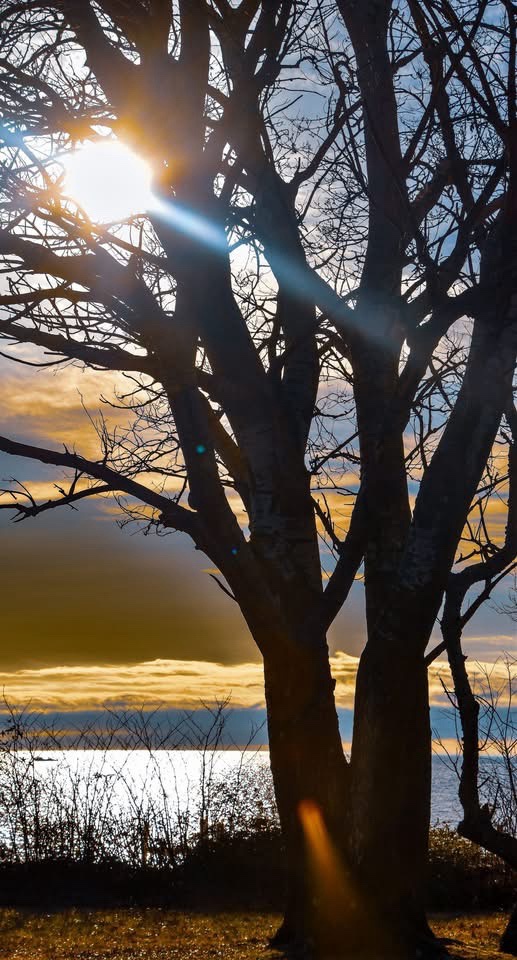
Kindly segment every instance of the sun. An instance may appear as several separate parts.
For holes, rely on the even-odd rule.
[[[132,215],[144,213],[152,204],[151,171],[146,162],[125,145],[117,141],[89,142],[75,150],[62,160],[65,171],[63,193],[78,204],[92,221],[107,222],[122,220]]]

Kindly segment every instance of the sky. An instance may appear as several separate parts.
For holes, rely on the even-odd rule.
[[[55,714],[86,716],[106,703],[115,707],[161,705],[169,710],[192,709],[229,697],[238,712],[238,739],[243,738],[244,720],[263,716],[264,699],[260,657],[236,604],[226,597],[210,576],[210,562],[181,534],[145,537],[132,526],[120,528],[118,508],[111,498],[84,502],[75,511],[65,506],[15,524],[9,511],[0,511],[0,540],[2,600],[0,606],[0,684],[8,701]],[[99,395],[109,396],[127,384],[112,374],[80,370],[71,366],[40,369],[0,359],[0,427],[2,434],[42,445],[66,445],[85,456],[98,457],[98,439],[85,410],[95,419],[99,411]],[[328,633],[344,739],[349,739],[356,663],[365,639],[363,585],[355,582],[348,602]],[[494,663],[503,651],[516,652],[515,623],[486,603],[466,631],[466,649],[473,662]],[[52,468],[0,454],[0,485],[11,486],[14,479],[28,485],[37,497],[45,499],[56,494],[53,484],[61,475]],[[446,702],[437,674],[445,668],[439,665],[431,675],[431,698],[436,719]],[[491,515],[494,526],[504,527],[504,511]],[[503,585],[495,599],[504,602],[508,588]],[[18,356],[34,360],[34,354],[23,350]],[[108,412],[112,422],[126,413]]]
[[[190,711],[228,697],[236,712],[231,733],[240,742],[246,739],[246,725],[262,722],[264,702],[261,659],[238,608],[209,577],[210,563],[182,534],[144,536],[131,526],[121,529],[117,523],[118,509],[111,499],[83,502],[75,511],[66,506],[15,524],[9,511],[0,511],[0,543],[2,566],[0,684],[8,701],[64,718],[65,728],[75,715],[75,725],[94,716],[107,703],[111,709],[145,706]],[[1,433],[42,444],[74,446],[86,456],[95,453],[96,438],[83,406],[95,415],[99,396],[113,386],[111,375],[83,372],[67,366],[56,372],[0,361]],[[350,600],[328,633],[344,740],[350,740],[356,662],[365,638],[363,585],[355,582]],[[473,661],[494,662],[503,650],[515,651],[515,623],[486,604],[467,630],[467,650]],[[56,470],[26,460],[0,455],[1,485],[16,478],[44,497],[52,495]],[[434,723],[442,733],[451,726],[445,718],[446,701],[438,676],[445,668],[439,664],[430,676]]]

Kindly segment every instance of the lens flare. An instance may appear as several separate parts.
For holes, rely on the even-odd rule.
[[[153,203],[151,186],[152,174],[146,162],[123,144],[117,141],[88,142],[62,159],[65,172],[63,192],[80,206],[93,222],[107,222],[125,219],[130,216],[144,213]]]
[[[312,800],[306,799],[299,804],[299,815],[305,838],[313,888],[313,902],[318,914],[319,923],[326,925],[351,907],[353,896],[348,873],[328,832],[320,807]]]

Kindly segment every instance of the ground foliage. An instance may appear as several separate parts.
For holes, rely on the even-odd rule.
[[[192,847],[181,866],[174,868],[170,867],[137,866],[112,859],[94,863],[54,859],[17,863],[0,863],[0,906],[48,911],[67,908],[152,908],[218,911],[280,911],[284,900],[285,882],[279,832],[263,832],[252,835],[204,841]],[[427,903],[431,910],[497,910],[510,908],[515,898],[515,879],[511,870],[499,859],[460,837],[451,829],[443,826],[431,830],[430,859],[427,884]]]
[[[0,911],[0,959],[5,960],[103,960],[164,960],[223,957],[227,960],[274,960],[279,954],[267,948],[267,939],[278,923],[278,914],[222,913],[212,914],[151,910],[85,911],[74,910],[54,913],[32,913],[9,909]],[[486,960],[503,960],[503,955],[497,951],[498,938],[504,925],[504,914],[450,915],[435,916],[433,926],[438,935],[449,939],[451,956],[460,960],[477,957]]]

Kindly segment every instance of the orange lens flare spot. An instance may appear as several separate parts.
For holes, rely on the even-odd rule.
[[[348,875],[340,856],[329,834],[321,809],[317,803],[310,799],[305,799],[299,805],[298,811],[306,842],[310,865],[312,871],[315,899],[331,911],[342,908],[350,901],[351,893]]]

